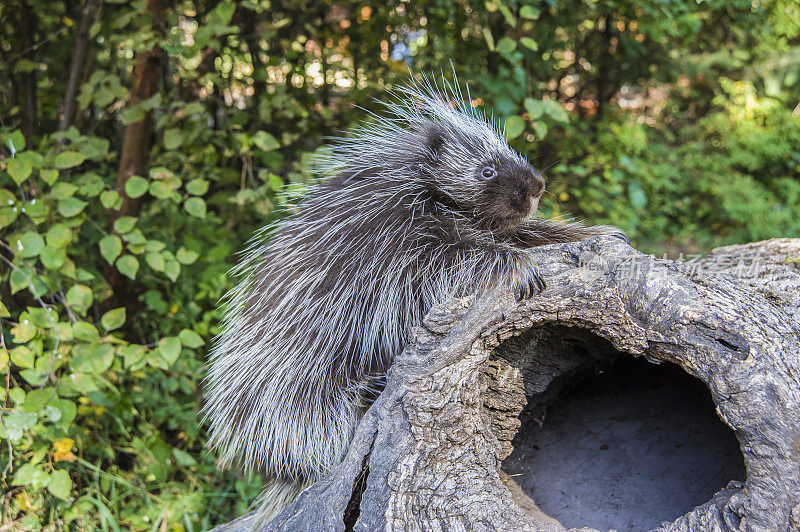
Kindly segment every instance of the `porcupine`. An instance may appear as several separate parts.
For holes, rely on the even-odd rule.
[[[580,240],[596,234],[619,232],[618,228],[554,222],[533,217],[545,188],[544,179],[528,162],[509,147],[500,128],[465,101],[457,84],[410,80],[384,105],[389,112],[334,143],[319,178],[289,217],[256,233],[235,272],[242,280],[227,296],[223,328],[212,349],[205,412],[210,424],[210,446],[220,449],[223,462],[241,461],[246,470],[266,471],[268,483],[259,503],[262,523],[343,459],[360,416],[365,392],[385,371],[433,303],[505,285],[520,299],[529,297],[546,286],[526,249],[534,246]]]

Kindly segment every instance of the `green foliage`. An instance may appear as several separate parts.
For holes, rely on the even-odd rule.
[[[19,23],[32,13],[21,1],[10,0],[1,19],[0,168],[0,373],[9,384],[0,388],[0,463],[3,487],[2,522],[18,530],[57,529],[203,530],[244,512],[259,490],[259,479],[221,468],[204,448],[205,434],[198,420],[206,348],[220,325],[216,304],[233,283],[227,274],[252,231],[281,215],[276,207],[302,194],[310,160],[324,141],[377,108],[372,99],[414,71],[456,72],[471,88],[472,103],[504,121],[510,143],[546,173],[550,193],[543,205],[544,215],[578,214],[591,222],[621,225],[641,249],[696,251],[718,244],[797,234],[800,229],[800,129],[798,109],[800,11],[791,0],[654,2],[567,0],[428,1],[393,3],[284,2],[213,0],[167,4],[162,32],[146,2],[107,1],[89,28],[88,54],[70,128],[57,129],[82,2],[47,0],[36,3],[36,47],[26,46]],[[152,97],[131,100],[137,63],[143,53],[160,50],[165,58]],[[153,142],[140,156],[135,176],[120,166],[127,127],[144,129]]]

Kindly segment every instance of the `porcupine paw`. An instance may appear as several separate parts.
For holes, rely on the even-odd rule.
[[[522,273],[514,289],[514,293],[517,301],[529,298],[542,291],[546,288],[546,284],[537,268],[531,266],[531,268]]]

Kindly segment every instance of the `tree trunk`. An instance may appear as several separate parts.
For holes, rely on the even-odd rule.
[[[37,72],[35,68],[20,75],[22,80],[21,87],[23,99],[22,132],[26,140],[27,149],[34,149],[33,137],[37,134],[38,121]],[[35,63],[35,52],[36,46],[35,39],[37,20],[34,10],[23,1],[21,5],[20,30],[20,44],[22,51],[21,58]]]
[[[713,399],[718,418],[734,431],[746,472],[742,479],[714,487],[719,491],[680,516],[655,525],[662,531],[800,530],[800,253],[800,239],[781,239],[716,249],[703,260],[686,263],[652,258],[614,239],[598,237],[583,242],[548,246],[532,250],[549,285],[544,292],[520,303],[507,291],[480,298],[460,298],[432,308],[388,373],[386,388],[360,422],[344,462],[300,496],[265,528],[269,530],[457,530],[559,531],[567,528],[543,513],[503,470],[503,461],[526,432],[537,432],[538,426],[520,428],[519,413],[548,404],[558,390],[578,382],[581,374],[601,372],[611,360],[676,364]],[[250,515],[219,527],[218,531],[248,530]]]
[[[111,224],[121,216],[135,216],[138,212],[143,197],[131,198],[125,192],[125,184],[133,175],[146,176],[149,164],[149,155],[152,139],[152,112],[146,112],[141,120],[128,124],[124,135],[116,183],[116,188],[122,198],[122,204],[120,209],[111,213],[109,220]],[[156,43],[151,48],[138,53],[127,106],[132,107],[139,104],[155,95],[160,81],[164,56],[163,51]],[[105,270],[105,276],[114,291],[114,296],[105,301],[109,309],[119,305],[124,299],[124,291],[126,284],[126,279],[115,267],[111,266]],[[147,0],[146,10],[152,17],[152,29],[157,36],[163,34],[165,23],[164,18],[165,0]]]
[[[135,175],[145,176],[149,162],[149,154],[152,138],[152,112],[146,112],[141,120],[128,124],[124,136],[116,184],[118,190],[123,198],[122,208],[112,216],[112,222],[121,216],[134,215],[138,210],[141,199],[128,197],[123,190],[129,178]],[[158,88],[162,70],[163,50],[157,45],[153,45],[151,49],[139,52],[133,74],[133,79],[127,106],[133,107],[154,96]],[[163,33],[164,21],[163,0],[147,0],[147,11],[153,18],[153,29],[158,34]]]
[[[75,112],[76,100],[83,75],[88,50],[89,36],[89,31],[100,5],[101,0],[85,0],[81,10],[80,18],[73,47],[66,88],[63,100],[59,110],[59,131],[66,131],[72,123],[72,118]]]

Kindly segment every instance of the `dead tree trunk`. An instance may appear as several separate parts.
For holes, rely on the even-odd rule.
[[[637,357],[656,364],[675,363],[709,390],[718,417],[734,432],[746,471],[742,479],[721,486],[709,499],[655,527],[664,531],[800,530],[800,262],[800,239],[782,239],[717,249],[703,260],[687,263],[656,259],[615,240],[598,238],[579,243],[549,246],[533,251],[549,284],[545,292],[519,303],[507,292],[481,298],[457,299],[433,308],[389,372],[386,388],[361,421],[345,461],[304,493],[268,525],[267,530],[457,530],[558,531],[566,528],[542,513],[503,471],[503,461],[524,432],[538,429],[520,427],[519,415],[524,409],[546,407],[555,392],[583,373],[601,370],[607,361]],[[226,531],[249,529],[248,516],[219,528]],[[595,530],[588,521],[581,530]]]

